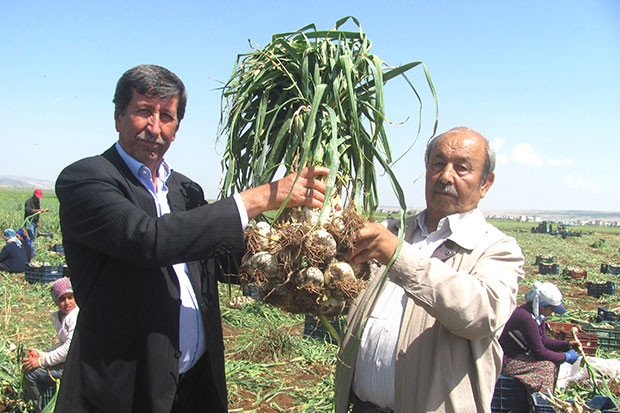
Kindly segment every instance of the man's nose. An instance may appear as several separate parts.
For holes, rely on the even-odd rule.
[[[148,119],[147,126],[152,135],[159,136],[161,132],[161,124],[160,117],[158,112],[155,112],[151,114],[151,115]]]
[[[442,183],[453,183],[454,181],[455,171],[452,165],[447,163],[441,172],[439,178]]]

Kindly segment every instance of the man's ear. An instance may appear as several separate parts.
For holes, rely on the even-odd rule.
[[[480,187],[480,190],[481,198],[484,198],[487,192],[494,182],[494,172],[490,172],[487,176],[485,180]]]
[[[119,127],[121,112],[117,110],[114,111],[115,128],[117,132],[120,132]]]

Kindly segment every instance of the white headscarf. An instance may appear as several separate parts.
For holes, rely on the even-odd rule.
[[[20,240],[16,237],[16,233],[13,229],[9,228],[6,228],[3,233],[6,243],[12,243],[10,242],[16,243],[21,248],[22,244]]]
[[[549,282],[536,282],[531,290],[526,293],[525,297],[526,303],[532,303],[532,312],[539,324],[544,320],[544,316],[541,316],[539,312],[539,306],[548,306],[552,307],[553,311],[559,314],[563,314],[566,310],[562,304],[562,294],[558,288],[553,284]]]

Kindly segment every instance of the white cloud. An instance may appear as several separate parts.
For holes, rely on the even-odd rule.
[[[505,138],[497,137],[495,137],[490,143],[491,148],[496,152],[499,152],[500,149],[504,144],[506,140]]]
[[[534,151],[533,147],[528,143],[523,142],[514,147],[511,154],[511,158],[514,162],[527,165],[540,167],[546,165],[554,167],[571,166],[576,163],[571,159],[566,158],[560,159],[545,159]]]
[[[564,182],[566,186],[570,189],[577,189],[581,191],[587,191],[592,193],[597,194],[603,193],[603,187],[597,184],[590,182],[584,178],[580,177],[576,177],[569,175],[564,178]]]
[[[535,153],[531,145],[527,143],[520,143],[514,147],[512,151],[511,157],[515,162],[532,166],[541,166],[544,164],[543,160],[541,156]]]
[[[504,144],[506,140],[505,138],[497,137],[496,137],[491,141],[489,143],[496,155],[496,164],[506,164],[508,161],[508,155],[505,153],[500,152],[500,150]]]

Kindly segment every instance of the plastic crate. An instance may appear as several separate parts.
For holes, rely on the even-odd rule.
[[[600,268],[600,272],[605,274],[610,273],[608,274],[619,275],[620,273],[620,265],[605,264],[601,264]]]
[[[611,295],[615,295],[616,287],[615,282],[610,281],[605,283],[598,283],[586,282],[587,294],[588,296],[592,296],[598,298],[604,294]]]
[[[582,330],[578,324],[571,323],[551,322],[547,322],[548,325],[553,337],[560,340],[573,341],[572,330],[573,326],[578,328],[577,337],[581,344],[584,354],[588,356],[595,356],[598,346],[598,335],[593,333],[589,333]]]
[[[540,263],[539,266],[539,273],[542,274],[559,274],[559,264],[550,264]]]
[[[560,337],[561,335],[570,334],[573,327],[579,328],[579,325],[575,323],[553,322],[547,322],[548,327],[554,334],[555,338],[560,339],[565,339]]]
[[[612,325],[608,325],[602,326],[588,323],[581,326],[583,330],[588,333],[595,333],[598,337],[598,346],[601,350],[620,351],[620,325],[616,324]]]
[[[599,410],[603,413],[619,412],[617,404],[609,397],[601,396],[594,396],[591,400],[584,402],[588,407]],[[532,394],[532,397],[534,412],[538,413],[543,412],[558,412],[551,405],[548,400],[544,399],[539,392]]]
[[[329,342],[333,344],[337,344],[337,341],[335,337],[333,337],[318,318],[310,314],[306,314],[305,318],[304,331],[304,336],[306,336],[325,341]],[[341,334],[344,329],[344,321],[340,317],[335,320],[330,322],[338,334]]]
[[[585,280],[587,277],[587,271],[585,270],[580,270],[570,269],[569,268],[568,273],[569,278],[574,279],[584,278]]]
[[[269,288],[267,284],[261,285],[261,286],[254,284],[248,284],[243,287],[243,295],[248,296],[257,301],[262,301],[266,294]]]
[[[44,390],[41,394],[41,404],[44,409],[52,400],[53,400],[56,395],[57,390],[57,386],[56,383],[50,383]]]
[[[533,411],[537,413],[550,412],[556,412],[556,410],[550,405],[549,401],[543,398],[540,393],[536,392],[531,395],[532,400],[533,404]]]
[[[526,413],[530,412],[529,395],[525,386],[518,380],[509,376],[500,375],[496,383],[491,405],[491,412],[496,413],[510,412],[517,413]]]
[[[63,277],[64,275],[63,265],[49,266],[45,266],[35,267],[27,264],[25,272],[25,281],[32,283],[49,283]]]
[[[553,264],[555,259],[555,257],[554,256],[544,255],[537,255],[536,258],[535,263],[536,265],[543,264]]]
[[[598,395],[593,397],[590,401],[586,402],[586,403],[590,408],[597,409],[604,413],[620,412],[620,410],[614,400],[608,397]]]
[[[51,246],[50,247],[50,251],[52,251],[62,255],[64,255],[64,248],[63,244],[55,244]]]
[[[599,306],[597,310],[597,322],[620,322],[620,314],[607,310],[607,308],[603,306]]]

